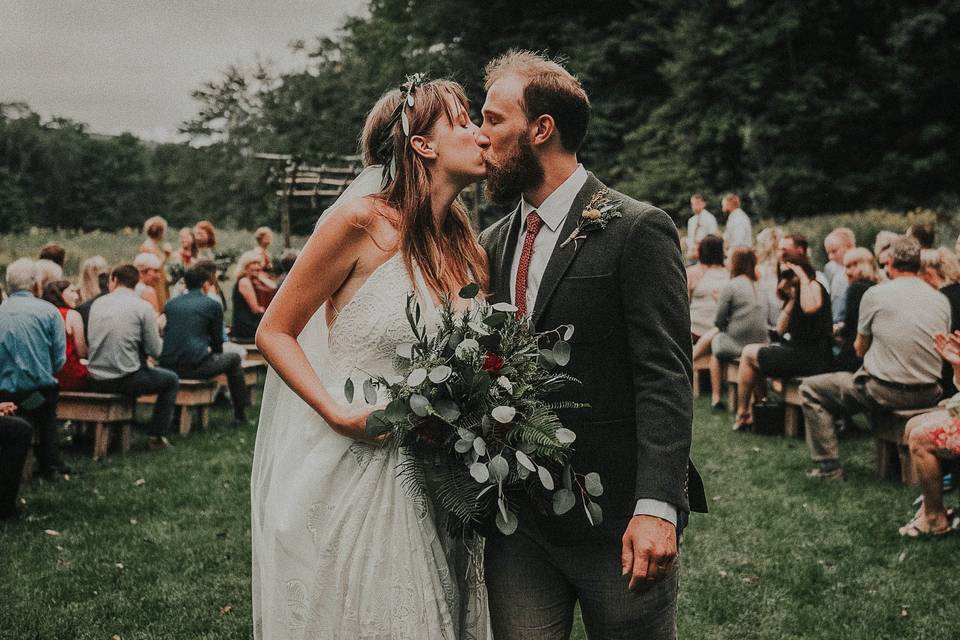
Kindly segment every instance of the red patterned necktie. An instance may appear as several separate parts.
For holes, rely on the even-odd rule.
[[[515,305],[518,309],[518,316],[526,315],[526,297],[529,266],[532,258],[534,241],[544,222],[535,210],[528,213],[526,224],[526,232],[519,262],[517,272],[515,290]]]

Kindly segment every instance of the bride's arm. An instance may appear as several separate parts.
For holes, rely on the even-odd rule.
[[[256,344],[266,360],[286,383],[337,432],[354,439],[366,439],[364,429],[369,408],[353,408],[339,403],[327,392],[297,340],[306,323],[315,313],[346,281],[356,265],[364,242],[369,242],[369,237],[364,229],[368,224],[371,213],[363,201],[342,205],[318,226],[304,247],[284,282],[262,318],[256,336]]]

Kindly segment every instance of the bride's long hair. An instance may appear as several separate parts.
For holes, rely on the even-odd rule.
[[[380,98],[368,114],[360,139],[362,157],[365,165],[395,163],[395,174],[378,196],[387,204],[397,209],[400,215],[398,223],[400,251],[406,267],[412,278],[414,263],[419,267],[428,286],[438,294],[453,293],[468,282],[477,282],[485,292],[488,288],[487,254],[480,245],[466,209],[458,196],[441,225],[437,224],[432,213],[430,191],[431,177],[423,160],[408,143],[410,135],[426,135],[441,116],[453,126],[459,115],[451,101],[469,114],[469,103],[460,84],[446,80],[433,80],[417,86],[414,95],[414,108],[404,103],[403,108],[409,123],[409,137],[405,134],[399,119],[392,123],[392,116],[405,97],[399,90],[389,91]],[[379,145],[386,137],[393,142],[384,148]]]

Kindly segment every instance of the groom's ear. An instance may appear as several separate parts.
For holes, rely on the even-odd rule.
[[[536,118],[530,125],[530,131],[532,135],[531,144],[536,145],[541,145],[549,141],[553,135],[557,132],[556,124],[554,119],[551,115],[543,114]]]
[[[423,136],[415,135],[410,138],[409,143],[414,152],[425,159],[436,159],[437,155],[436,151],[432,147],[431,143]]]

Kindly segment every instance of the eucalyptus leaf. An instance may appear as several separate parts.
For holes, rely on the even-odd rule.
[[[477,496],[477,501],[487,493],[496,487],[498,485],[492,484],[488,485],[488,486],[481,490]]]
[[[602,524],[603,520],[603,512],[601,506],[590,500],[587,505],[587,510],[588,516],[594,526]]]
[[[400,422],[406,418],[408,410],[408,405],[406,401],[398,397],[390,402],[385,409],[385,414],[388,420],[392,422]]]
[[[476,462],[471,464],[469,470],[471,475],[476,482],[481,483],[486,483],[490,478],[490,474],[486,465],[482,463]]]
[[[555,486],[553,478],[551,474],[545,467],[541,466],[537,470],[540,481],[545,490],[551,491],[554,490]]]
[[[457,432],[460,438],[471,442],[477,437],[474,433],[468,429],[462,427],[458,427]]]
[[[518,519],[514,513],[507,511],[505,517],[502,513],[498,513],[495,522],[499,531],[505,535],[510,535],[514,533],[518,526]]]
[[[468,440],[460,438],[455,444],[454,448],[457,453],[463,454],[468,452],[472,450],[473,446],[472,442]]]
[[[573,485],[573,473],[571,465],[567,464],[564,468],[562,475],[562,481],[564,488],[572,491]]]
[[[348,403],[353,404],[355,390],[353,381],[348,377],[344,385],[344,394],[346,399]]]
[[[417,368],[410,372],[407,378],[407,384],[411,387],[416,387],[423,383],[427,378],[427,370],[423,368]]]
[[[485,440],[481,437],[476,437],[473,441],[473,447],[478,456],[486,455],[487,449]]]
[[[403,132],[405,136],[410,136],[410,126],[409,119],[407,115],[405,110],[401,110],[401,123]]]
[[[487,465],[492,479],[498,482],[506,479],[509,474],[509,465],[506,459],[503,456],[499,455],[494,456]]]
[[[469,338],[459,343],[455,350],[456,356],[462,360],[479,351],[480,347],[479,343],[475,339]]]
[[[569,341],[574,334],[575,328],[573,324],[564,325],[563,338],[564,341]]]
[[[490,315],[483,320],[484,324],[490,327],[497,328],[503,326],[507,321],[509,316],[505,313],[501,312],[497,312]]]
[[[516,470],[518,477],[522,480],[527,479],[532,472],[525,467],[518,465]]]
[[[496,311],[508,313],[515,313],[519,310],[515,305],[504,302],[493,304],[491,308]]]
[[[552,350],[548,349],[539,349],[539,361],[541,365],[548,370],[553,368],[558,364],[555,358]]]
[[[513,386],[509,379],[505,376],[501,375],[496,381],[497,385],[503,389],[509,394],[512,394],[513,390]]]
[[[389,176],[390,180],[395,179],[397,175],[397,171],[396,158],[394,154],[391,158],[389,169]]]
[[[383,410],[378,410],[370,413],[367,418],[366,422],[365,431],[368,436],[372,438],[380,435],[389,431],[391,426]]]
[[[554,493],[552,503],[555,514],[562,515],[566,513],[572,509],[576,502],[576,498],[572,491],[565,489],[560,489]]]
[[[585,489],[591,496],[598,497],[603,495],[604,489],[599,474],[595,472],[587,473],[584,479],[585,481]]]
[[[524,442],[519,445],[519,450],[520,450],[529,455],[535,454],[537,450],[537,444],[530,442]]]
[[[472,299],[476,297],[480,292],[480,288],[479,284],[475,283],[470,283],[461,288],[458,294],[460,298],[465,299]]]
[[[508,511],[507,504],[505,498],[502,493],[502,488],[498,500],[498,508],[502,516],[506,518]]]
[[[428,399],[422,395],[418,394],[413,394],[409,400],[411,410],[419,417],[425,417],[430,414],[432,407],[431,407]]]
[[[477,320],[473,320],[468,323],[468,327],[473,331],[478,334],[482,336],[488,335],[490,331],[489,327],[482,322]]]
[[[440,384],[446,381],[450,377],[452,370],[448,365],[439,365],[430,370],[427,377],[435,384]]]
[[[448,398],[440,398],[435,404],[435,409],[437,413],[444,420],[451,423],[457,420],[460,416],[461,412],[457,404],[452,400]]]
[[[556,439],[562,444],[569,444],[573,443],[576,439],[576,434],[568,428],[561,427],[556,430],[555,435]]]
[[[537,467],[530,459],[526,454],[518,450],[515,455],[518,463],[527,469],[532,472],[537,471]]]
[[[503,424],[508,424],[513,420],[517,412],[515,408],[508,406],[498,406],[491,411],[491,415],[494,419]]]
[[[564,366],[569,363],[571,355],[571,348],[569,343],[565,341],[558,341],[553,346],[552,351],[554,359],[559,366]]]
[[[488,415],[484,415],[481,420],[481,427],[483,435],[489,435],[492,430],[494,425],[492,419]]]
[[[415,105],[414,96],[412,92],[408,94],[406,100],[408,106],[412,108]]]
[[[372,405],[376,404],[378,397],[375,385],[372,379],[366,379],[363,384],[363,391],[365,402]]]
[[[396,352],[399,357],[409,360],[413,359],[413,351],[414,345],[411,343],[402,343],[396,346]]]

